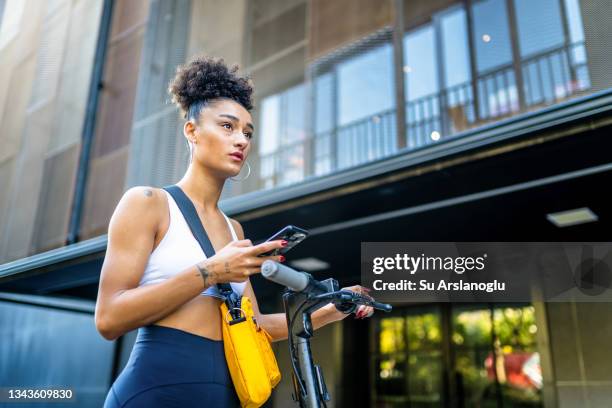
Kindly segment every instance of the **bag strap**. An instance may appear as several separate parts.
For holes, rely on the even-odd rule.
[[[170,185],[162,188],[172,196],[184,217],[192,233],[200,245],[208,259],[215,255],[215,251],[192,202],[178,185]],[[235,308],[240,308],[240,299],[234,291],[229,283],[220,283],[216,285],[219,291],[224,296],[229,311],[233,312]]]

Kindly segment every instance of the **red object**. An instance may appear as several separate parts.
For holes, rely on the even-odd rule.
[[[537,386],[523,371],[524,363],[534,354],[530,352],[515,352],[503,355],[505,376],[507,384],[519,388],[527,389],[528,388],[537,388]],[[495,380],[495,376],[493,360],[493,356],[491,352],[485,360],[484,364],[487,371],[487,378],[493,381]]]

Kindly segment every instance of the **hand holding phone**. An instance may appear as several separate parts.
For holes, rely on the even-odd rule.
[[[292,225],[288,225],[275,234],[265,241],[266,242],[278,240],[283,240],[287,241],[287,246],[273,250],[263,254],[258,255],[259,257],[280,255],[284,254],[301,242],[308,236],[308,231],[305,230]]]

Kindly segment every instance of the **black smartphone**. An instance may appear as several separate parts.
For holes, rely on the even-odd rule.
[[[287,241],[287,246],[282,248],[278,248],[263,254],[258,255],[259,257],[280,255],[284,254],[301,242],[309,235],[308,231],[292,225],[288,225],[275,234],[265,241],[266,242],[278,240],[283,240]]]

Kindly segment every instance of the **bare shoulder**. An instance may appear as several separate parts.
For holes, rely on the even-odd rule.
[[[137,224],[143,227],[145,230],[156,229],[165,206],[165,198],[162,190],[154,187],[146,186],[136,186],[128,189],[123,195],[117,205],[113,214],[109,227],[109,233],[112,228],[114,223],[129,224]]]
[[[157,206],[163,204],[163,190],[158,188],[147,186],[136,186],[128,189],[123,195],[118,205],[118,206],[124,203],[124,205],[129,205],[135,207],[139,207],[139,209],[153,209]]]
[[[230,220],[235,230],[237,236],[239,240],[241,240],[245,239],[243,229],[240,223],[236,220],[232,218],[230,218]]]
[[[163,193],[162,189],[157,188],[148,186],[136,186],[128,189],[124,194],[121,200],[125,200],[124,199],[140,203],[149,205],[153,202],[158,202],[161,198]]]

